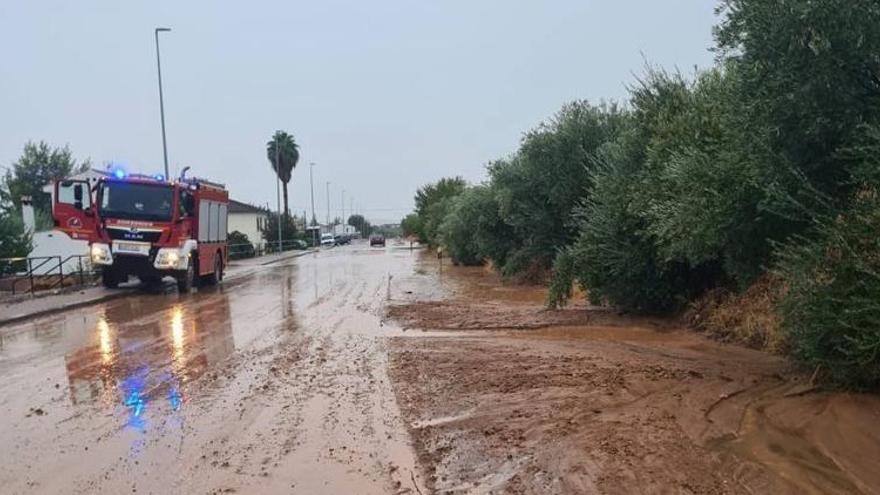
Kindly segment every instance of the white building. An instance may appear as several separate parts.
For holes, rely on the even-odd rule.
[[[269,217],[269,213],[266,209],[230,199],[228,209],[228,219],[227,228],[228,232],[238,231],[246,235],[252,244],[257,245],[263,242],[262,232],[268,227]]]
[[[91,168],[81,173],[68,177],[69,180],[83,180],[88,182],[90,189],[95,187],[99,179],[108,177],[110,176],[110,172],[106,170],[102,170]],[[54,184],[48,184],[43,187],[43,191],[49,194],[54,203]]]
[[[334,236],[343,235],[354,235],[358,233],[355,227],[351,225],[345,225],[337,224],[333,225],[330,231]]]

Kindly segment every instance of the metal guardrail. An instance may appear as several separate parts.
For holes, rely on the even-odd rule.
[[[281,242],[280,249],[278,242],[267,242],[252,244],[253,243],[228,244],[228,254],[230,259],[241,259],[257,257],[281,251],[287,251],[305,249],[309,248],[309,243],[302,240],[285,240]]]
[[[31,257],[0,258],[0,290],[10,291],[14,295],[20,292],[27,292],[34,293],[39,290],[49,290],[71,284],[85,285],[87,281],[91,282],[94,278],[95,272],[88,255],[72,255],[67,257],[59,256]],[[24,285],[23,290],[18,287]]]

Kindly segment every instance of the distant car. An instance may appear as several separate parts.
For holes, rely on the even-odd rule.
[[[372,235],[369,240],[370,244],[371,247],[376,246],[380,246],[385,247],[386,243],[385,237],[381,235]]]
[[[331,234],[323,234],[321,238],[321,246],[332,246],[336,244],[335,237]]]
[[[350,243],[351,239],[350,235],[344,234],[340,234],[336,236],[335,237],[335,243],[338,245],[345,245]]]

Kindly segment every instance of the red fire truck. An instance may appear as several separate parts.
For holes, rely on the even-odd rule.
[[[227,221],[228,193],[223,185],[196,178],[185,178],[185,168],[180,179],[170,181],[161,176],[129,175],[118,169],[96,180],[62,180],[55,183],[53,214],[56,227],[75,239],[88,240],[93,264],[101,266],[103,286],[113,289],[133,275],[146,284],[158,284],[165,275],[174,277],[181,293],[200,283],[215,284],[222,279],[227,260]]]

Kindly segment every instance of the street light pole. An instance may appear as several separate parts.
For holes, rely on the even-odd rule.
[[[341,221],[342,225],[343,233],[345,233],[345,227],[346,223],[344,205],[345,205],[344,198],[345,194],[345,190],[343,188],[341,195]]]
[[[164,103],[162,81],[159,42],[159,32],[170,32],[171,28],[155,28],[154,34],[155,38],[157,59],[157,66],[160,106],[160,113],[163,148],[165,180],[169,180],[169,173],[168,158],[166,136],[164,110]]]
[[[311,207],[312,219],[316,219],[315,212],[314,193],[313,172],[313,168],[316,164],[314,162],[310,162],[310,175]]]

